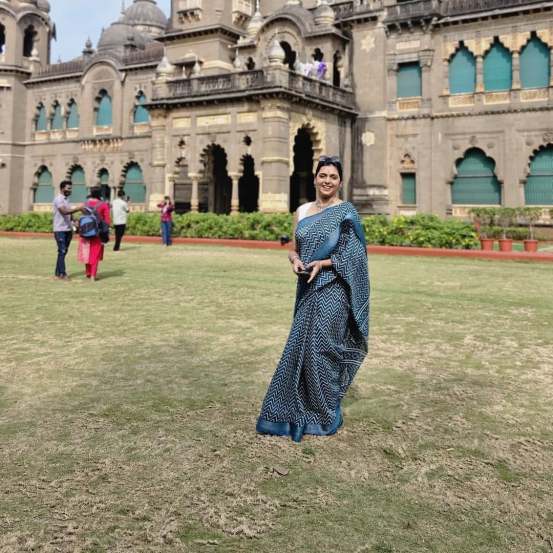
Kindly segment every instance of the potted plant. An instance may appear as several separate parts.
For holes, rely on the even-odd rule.
[[[498,213],[497,217],[499,224],[502,228],[502,238],[499,239],[499,250],[503,252],[508,252],[512,251],[512,246],[513,242],[512,238],[508,237],[508,229],[513,223],[516,217],[516,209],[512,208],[503,207],[498,209]]]
[[[541,208],[529,207],[524,207],[519,210],[520,217],[524,223],[528,224],[528,230],[529,234],[528,239],[523,240],[524,246],[524,250],[527,252],[537,252],[538,248],[538,242],[535,238],[535,224],[539,221],[542,216],[542,212]]]
[[[469,212],[473,219],[475,228],[478,234],[482,250],[489,251],[493,250],[494,239],[487,236],[488,227],[493,226],[494,216],[494,212],[493,208],[474,207]]]

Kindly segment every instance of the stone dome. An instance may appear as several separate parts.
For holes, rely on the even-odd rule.
[[[97,47],[98,52],[117,50],[122,48],[131,41],[136,47],[143,48],[150,39],[141,33],[136,31],[133,27],[121,21],[118,21],[113,23],[106,29],[102,33]]]
[[[133,4],[125,10],[122,20],[125,24],[145,30],[149,29],[162,31],[165,30],[168,24],[168,20],[163,11],[159,8],[154,0],[134,0]]]

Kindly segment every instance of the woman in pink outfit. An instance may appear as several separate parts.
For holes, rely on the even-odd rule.
[[[99,263],[103,259],[104,245],[99,235],[95,237],[88,239],[80,237],[78,251],[78,261],[85,264],[86,268],[86,277],[96,282]],[[110,223],[110,212],[109,205],[105,202],[101,202],[101,188],[95,187],[90,190],[90,197],[85,204],[86,207],[95,208],[98,215],[101,219],[109,225]]]

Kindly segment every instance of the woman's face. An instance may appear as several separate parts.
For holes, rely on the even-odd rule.
[[[332,165],[327,165],[321,167],[315,178],[315,186],[318,192],[320,200],[328,200],[337,195],[338,192],[341,187],[341,180],[337,168]]]

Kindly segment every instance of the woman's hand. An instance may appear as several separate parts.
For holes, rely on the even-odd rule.
[[[322,267],[322,262],[320,261],[313,261],[307,265],[307,267],[310,271],[310,276],[307,282],[310,283],[316,278],[317,274],[321,271]]]
[[[301,271],[305,271],[305,266],[299,257],[300,256],[295,256],[292,261],[293,270],[296,275]]]

